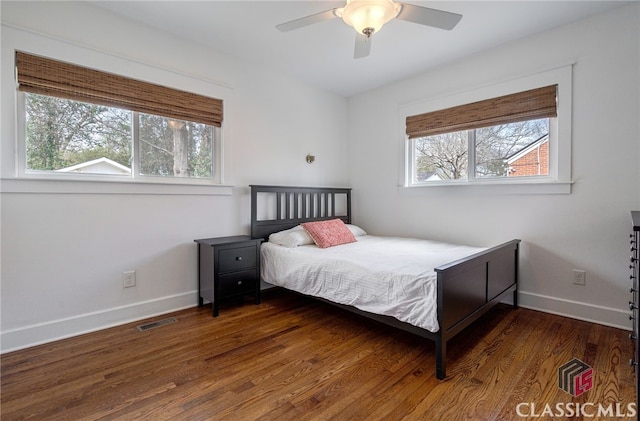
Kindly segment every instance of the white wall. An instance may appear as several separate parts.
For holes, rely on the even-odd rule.
[[[630,210],[640,208],[639,130],[639,42],[640,38],[639,5],[636,3],[593,18],[510,43],[451,65],[349,99],[349,171],[354,201],[355,222],[373,233],[424,237],[488,246],[514,238],[522,239],[520,300],[521,305],[630,329],[628,314]],[[573,76],[572,194],[505,195],[488,188],[425,188],[409,190],[398,187],[398,175],[402,172],[400,144],[403,140],[397,113],[403,104],[436,98],[494,84],[547,67],[552,67],[575,60]],[[572,269],[587,270],[586,286],[572,286]]]
[[[293,81],[268,69],[260,69],[141,26],[84,3],[76,2],[1,2],[2,39],[0,171],[2,175],[1,210],[1,350],[7,351],[197,304],[196,238],[249,233],[249,184],[348,185],[346,99]],[[225,183],[234,188],[179,188],[161,185],[124,187],[107,183],[23,181],[15,180],[15,94],[12,62],[15,48],[170,86],[209,94],[224,99]],[[122,289],[122,271],[137,270],[137,287]],[[318,157],[312,166],[304,161],[308,152]]]

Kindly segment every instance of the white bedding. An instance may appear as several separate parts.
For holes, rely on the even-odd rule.
[[[457,245],[425,240],[364,235],[357,238],[358,242],[322,249],[312,244],[290,248],[267,242],[261,246],[261,277],[266,282],[308,295],[324,298],[334,302],[353,306],[372,313],[387,315],[433,332],[438,332],[436,296],[436,275],[433,268],[484,250],[484,248]]]

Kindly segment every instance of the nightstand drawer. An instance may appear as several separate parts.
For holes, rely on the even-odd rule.
[[[230,249],[220,250],[218,258],[219,268],[219,272],[223,273],[240,270],[247,268],[252,268],[256,266],[256,248],[255,244],[250,246]]]
[[[243,271],[221,276],[219,277],[218,294],[223,297],[238,295],[245,293],[250,293],[252,294],[256,292],[257,282],[256,271],[252,269],[252,270]]]

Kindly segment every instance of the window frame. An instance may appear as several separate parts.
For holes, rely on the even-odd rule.
[[[212,150],[213,158],[212,167],[212,177],[180,177],[144,175],[140,173],[139,119],[137,117],[140,112],[127,110],[132,116],[131,138],[132,156],[131,175],[64,172],[33,170],[27,168],[26,139],[26,105],[25,92],[16,91],[17,128],[17,170],[19,178],[30,179],[86,181],[98,181],[128,183],[145,183],[187,185],[204,185],[213,186],[222,184],[222,157],[222,127],[212,126],[214,139]]]
[[[425,188],[463,186],[470,188],[492,189],[497,192],[512,193],[569,194],[571,189],[572,95],[572,70],[573,62],[549,68],[542,69],[535,73],[463,91],[450,95],[399,105],[399,129],[402,134],[401,150],[399,162],[400,171],[398,185],[405,191]],[[473,164],[473,171],[469,170],[468,179],[456,180],[449,180],[414,183],[415,161],[413,142],[406,134],[405,122],[407,117],[480,101],[487,99],[547,86],[557,83],[557,118],[550,118],[549,137],[549,175],[541,176],[475,178],[475,158],[471,152],[468,161]]]
[[[409,139],[408,146],[410,150],[408,159],[411,164],[410,169],[410,180],[412,186],[416,186],[429,185],[440,182],[444,184],[455,183],[478,183],[488,181],[497,181],[509,178],[510,184],[513,179],[517,178],[521,181],[525,180],[536,179],[544,181],[553,176],[549,167],[549,174],[541,175],[531,175],[514,177],[498,176],[478,176],[478,166],[476,160],[476,155],[477,149],[476,145],[477,137],[477,130],[485,127],[477,127],[479,128],[462,130],[449,133],[465,133],[467,153],[467,173],[466,178],[453,179],[437,181],[415,181],[417,177],[417,168],[415,164],[417,158],[416,153],[415,141],[428,136]],[[557,134],[557,119],[552,117],[548,120],[549,129],[547,134],[549,144],[553,143]],[[537,117],[527,121],[542,120]],[[502,125],[498,123],[496,126]]]
[[[233,192],[233,177],[229,177],[226,164],[231,158],[231,149],[226,146],[228,127],[232,127],[233,114],[229,110],[233,109],[233,85],[210,75],[194,73],[182,68],[158,64],[151,64],[134,58],[121,56],[101,50],[65,43],[53,38],[30,33],[24,33],[13,28],[2,28],[8,32],[3,39],[2,59],[2,89],[11,94],[3,98],[2,126],[0,192],[5,193],[28,194],[111,194],[193,196],[231,196]],[[182,180],[117,178],[101,176],[92,177],[86,176],[79,178],[70,174],[66,177],[44,176],[40,174],[25,174],[25,156],[24,141],[24,127],[19,128],[19,115],[24,112],[24,104],[20,111],[15,71],[15,53],[19,50],[46,57],[54,50],[59,60],[156,84],[172,88],[186,90],[222,100],[226,116],[218,135],[219,159],[218,173],[221,183],[186,182]]]

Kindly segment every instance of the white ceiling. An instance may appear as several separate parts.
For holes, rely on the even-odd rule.
[[[462,14],[463,18],[451,32],[393,19],[373,36],[370,56],[359,59],[352,59],[356,32],[338,18],[282,34],[274,28],[277,24],[344,5],[344,1],[234,1],[94,1],[96,5],[150,26],[158,28],[187,40],[205,45],[219,52],[233,56],[252,66],[274,68],[308,83],[347,97],[429,69],[525,36],[540,32],[627,4],[615,1],[406,1],[413,4]]]

